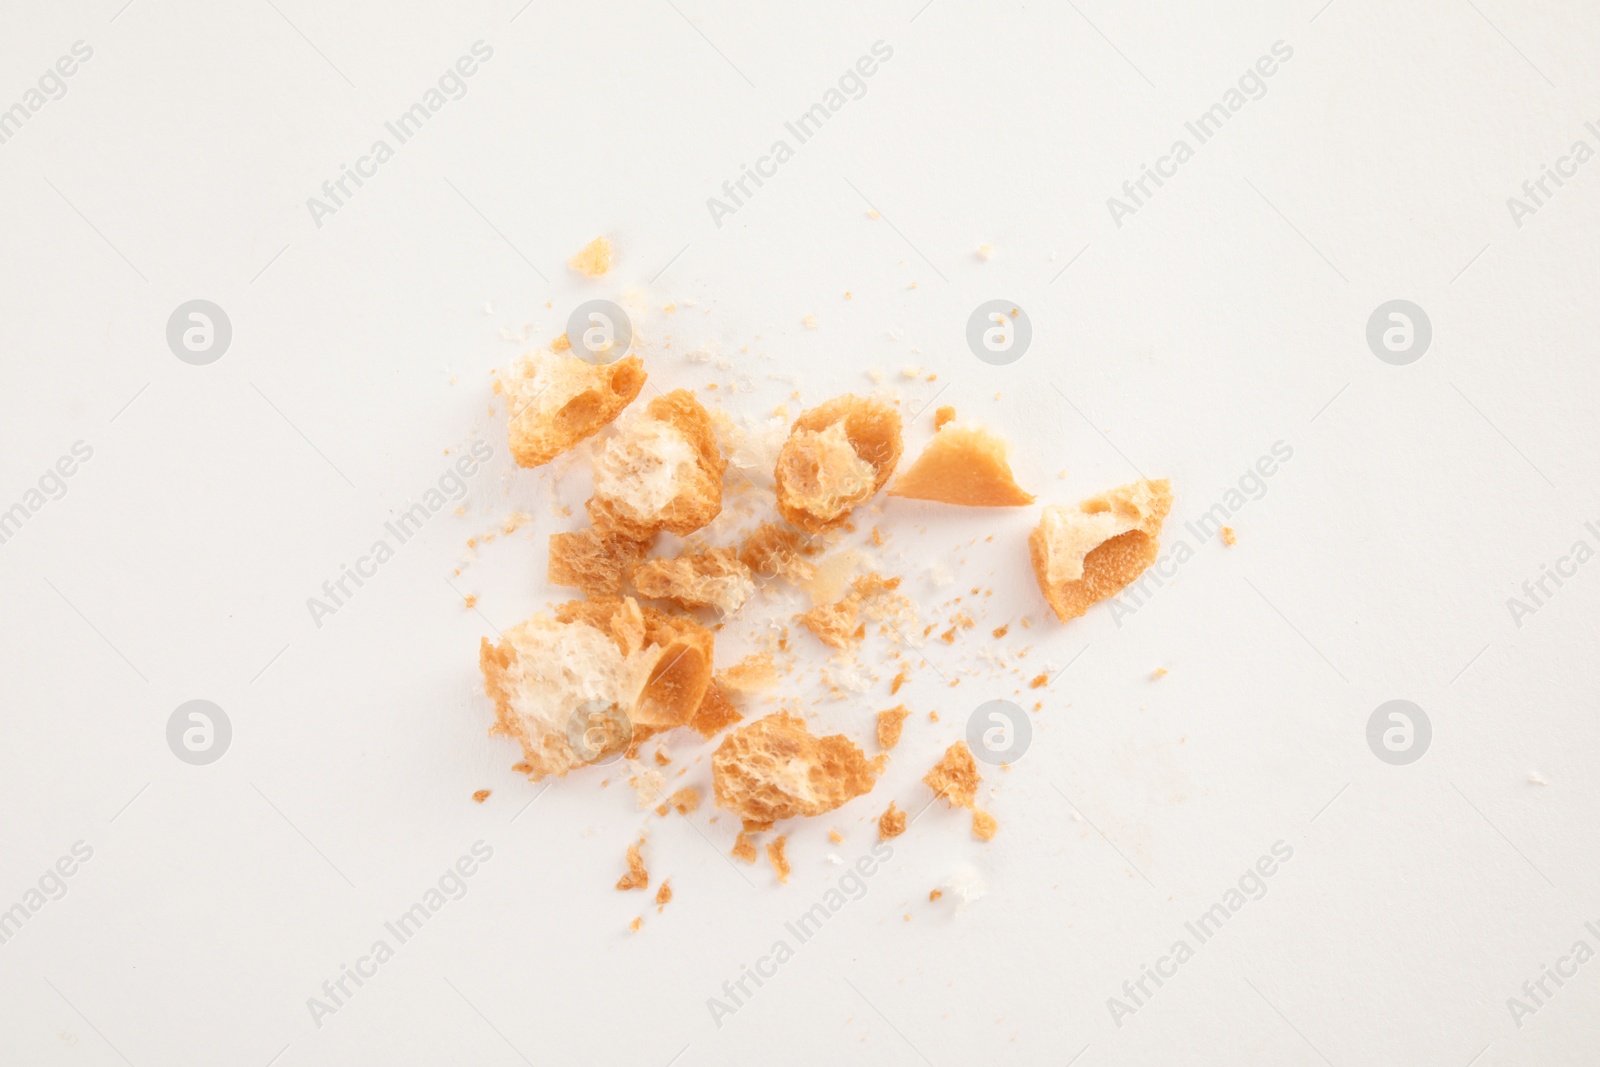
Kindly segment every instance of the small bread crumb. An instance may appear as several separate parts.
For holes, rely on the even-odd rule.
[[[629,845],[626,852],[626,861],[630,870],[617,881],[615,888],[620,891],[649,888],[649,877],[642,857],[641,848],[645,840],[642,836],[637,843]]]
[[[591,278],[603,276],[609,271],[612,263],[613,248],[611,242],[603,235],[594,239],[569,260],[568,265],[574,270]]]
[[[791,872],[791,868],[786,856],[786,835],[780,835],[766,846],[767,855],[781,883],[786,883]]]
[[[475,608],[478,602],[478,597],[474,594],[469,594],[464,597],[463,603],[465,609],[471,609]]]
[[[939,406],[935,412],[935,416],[934,420],[936,432],[941,429],[948,423],[956,419],[956,412],[953,406]]]
[[[1220,530],[1221,537],[1225,545],[1230,546],[1236,545],[1237,537],[1235,532],[1231,527],[1223,526]]]
[[[1035,689],[1041,688],[1049,684],[1049,676],[1045,673],[1041,673],[1030,680],[1029,687]]]
[[[818,321],[814,314],[806,314],[802,320],[802,324],[808,329],[814,330],[818,328]]]
[[[1038,586],[1058,619],[1064,622],[1083,615],[1092,604],[1110,597],[1135,580],[1158,557],[1158,536],[1172,504],[1170,484],[1165,480],[1147,480],[1128,484],[1083,501],[1074,508],[1051,505],[1044,507],[1039,525],[1029,537],[1030,556]]]
[[[972,832],[977,839],[986,842],[992,839],[996,832],[998,827],[997,821],[993,815],[981,809],[974,808],[972,814]]]
[[[880,747],[885,750],[893,749],[900,739],[904,722],[910,712],[903,704],[878,713],[877,720],[877,738]]]
[[[769,824],[778,819],[821,814],[871,790],[876,781],[876,767],[850,739],[841,734],[817,737],[808,732],[804,721],[781,710],[731,732],[711,757],[716,805],[757,824]]]
[[[905,811],[899,810],[892,800],[889,807],[883,812],[878,821],[880,840],[886,840],[901,835],[905,831],[907,824],[907,817]]]
[[[828,835],[830,842],[837,844],[843,842],[844,838],[842,834],[836,829],[830,829]]]
[[[696,810],[701,802],[701,793],[695,786],[686,786],[673,793],[668,799],[668,803],[680,814],[686,815]]]
[[[740,831],[737,836],[735,843],[731,851],[733,857],[752,864],[756,861],[757,851],[754,843],[746,832]]]
[[[994,256],[994,249],[992,245],[986,243],[979,245],[975,252],[977,260],[988,262]]]
[[[673,892],[670,885],[670,878],[663,881],[659,887],[655,897],[655,902],[659,905],[663,905],[672,900],[673,896]]]
[[[1017,507],[1032,504],[1035,498],[1017,485],[1008,462],[1008,446],[1004,440],[977,425],[954,424],[940,429],[907,471],[899,476],[889,490],[887,495],[972,507]]]
[[[636,933],[641,929],[642,923],[642,916],[637,916],[629,923],[629,930]]]
[[[472,798],[476,803],[481,804],[485,802],[491,794],[491,790],[487,789],[481,789],[476,791],[472,794]]]
[[[937,794],[944,797],[951,807],[974,808],[977,788],[980,778],[973,757],[965,742],[959,741],[950,746],[938,764],[925,775],[923,781]]]
[[[1158,667],[1151,673],[1151,680],[1157,680],[1165,676],[1169,673],[1167,668],[1163,667]]]
[[[933,902],[941,899],[943,895],[943,891],[937,888],[930,890],[928,897],[929,901]]]

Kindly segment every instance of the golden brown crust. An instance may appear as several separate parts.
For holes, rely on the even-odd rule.
[[[886,840],[903,834],[907,826],[907,815],[891,801],[888,808],[883,812],[878,821],[879,833],[879,840]]]
[[[1137,579],[1159,555],[1159,533],[1173,502],[1169,482],[1161,480],[1132,483],[1080,503],[1075,510],[1049,506],[1029,539],[1030,557],[1039,587],[1054,613],[1062,622],[1083,615],[1091,605],[1113,595]],[[1117,531],[1083,554],[1080,565],[1077,555],[1102,532]]]
[[[767,855],[781,883],[787,883],[791,871],[791,867],[786,856],[786,836],[780,835],[766,846]]]
[[[643,557],[654,537],[640,541],[592,530],[555,533],[550,536],[547,577],[552,584],[578,588],[591,597],[620,597],[629,572]]]
[[[721,686],[714,682],[707,687],[704,697],[689,723],[701,736],[708,739],[727,727],[742,720],[743,716],[727,698]]]
[[[876,779],[876,767],[851,740],[843,735],[813,736],[801,719],[780,711],[731,732],[712,755],[714,788],[717,805],[758,826],[794,816],[814,816],[836,808],[871,789]]]
[[[735,843],[731,851],[732,856],[745,862],[752,864],[756,861],[758,853],[755,844],[746,832],[741,830],[737,835]]]
[[[902,733],[904,722],[910,711],[902,704],[877,714],[877,736],[880,747],[885,750],[892,749],[897,745]]]
[[[639,594],[649,598],[667,600],[684,608],[714,607],[725,614],[736,612],[755,591],[755,583],[749,569],[729,547],[698,553],[687,553],[672,559],[652,559],[636,567],[631,578]]]
[[[601,530],[640,540],[664,529],[683,537],[716,519],[722,508],[722,480],[727,463],[717,446],[711,417],[688,390],[679,389],[651,400],[642,417],[609,443],[597,461],[595,493],[585,505],[595,526]],[[651,482],[665,482],[672,491],[661,501],[640,496],[641,487]],[[686,463],[677,463],[676,450],[687,446]]]
[[[566,353],[544,353],[518,361],[495,386],[508,399],[508,443],[514,459],[523,468],[543,465],[608,425],[636,398],[647,377],[642,362],[634,355],[608,365],[594,365]]]
[[[938,764],[925,775],[923,781],[937,794],[944,797],[951,807],[971,808],[975,805],[976,792],[980,779],[973,756],[965,742],[958,741],[950,746]]]
[[[791,524],[811,534],[842,526],[854,507],[875,495],[891,477],[901,455],[901,421],[897,412],[880,402],[848,394],[831,399],[801,414],[779,454],[774,473],[779,513]],[[843,443],[828,431],[837,424],[843,427]]]
[[[980,427],[952,425],[939,430],[910,468],[898,477],[887,495],[973,507],[1012,507],[1030,505],[1036,498],[1017,486],[1007,459],[1007,445],[1001,438]]]

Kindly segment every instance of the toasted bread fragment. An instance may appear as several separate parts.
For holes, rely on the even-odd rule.
[[[814,633],[823,644],[836,649],[847,649],[859,643],[865,637],[865,625],[860,620],[860,595],[853,592],[835,603],[819,605],[796,617],[800,624]]]
[[[925,775],[923,781],[937,794],[944,797],[951,807],[974,808],[977,788],[980,779],[973,756],[965,742],[958,741],[949,747],[939,763]]]
[[[612,263],[613,247],[609,239],[602,235],[597,237],[572,257],[568,263],[570,268],[591,278],[602,276],[608,272]]]
[[[746,831],[741,830],[737,835],[731,854],[735,858],[739,859],[749,864],[753,864],[756,860],[758,854],[755,844]]]
[[[686,815],[696,810],[701,802],[701,795],[699,789],[693,786],[686,786],[673,793],[668,799],[667,803],[680,814]]]
[[[487,789],[481,789],[476,791],[472,794],[472,798],[476,803],[481,804],[485,802],[491,794],[491,790]]]
[[[883,812],[878,821],[879,833],[879,840],[886,840],[903,834],[907,826],[907,815],[891,801],[888,808]]]
[[[990,841],[998,830],[998,823],[993,815],[982,809],[974,808],[972,812],[972,830],[974,837],[982,841]]]
[[[637,567],[633,574],[633,583],[641,596],[669,600],[684,608],[714,607],[726,615],[738,610],[755,591],[755,583],[748,567],[740,561],[732,549],[722,548],[706,552],[684,554],[672,559],[652,559]]]
[[[621,595],[624,583],[630,571],[643,557],[653,539],[635,540],[612,533],[603,534],[592,529],[551,534],[546,578],[553,584],[578,588],[591,597],[615,597]]]
[[[781,710],[729,733],[712,757],[714,790],[717,805],[742,817],[748,824],[769,825],[779,819],[797,816],[814,816],[836,808],[873,788],[877,769],[845,735],[813,736],[802,720]]]
[[[910,711],[902,704],[877,714],[877,737],[880,747],[886,751],[895,747],[900,739],[904,722]]]
[[[694,715],[711,683],[712,634],[691,620],[666,615],[625,598],[602,598],[561,604],[553,617],[539,614],[505,632],[498,646],[482,640],[479,657],[487,694],[495,702],[496,722],[489,733],[513,737],[520,742],[526,758],[522,767],[535,780],[601,760],[634,745],[648,732],[683,724]]]
[[[1017,486],[1007,459],[1008,447],[1002,439],[979,425],[950,424],[940,429],[909,469],[900,475],[888,491],[889,495],[973,507],[1013,507],[1031,504],[1036,498]]]
[[[716,674],[715,679],[719,685],[740,693],[758,692],[772,687],[778,680],[777,669],[770,650],[752,654]]]
[[[901,421],[897,412],[880,402],[846,394],[806,411],[796,421],[779,453],[775,473],[778,512],[791,524],[811,534],[842,526],[853,508],[876,494],[892,475],[901,453]]]
[[[778,876],[780,883],[787,883],[792,869],[786,855],[786,836],[780,835],[766,846],[766,850],[769,860]]]
[[[808,546],[802,533],[770,523],[764,523],[745,538],[740,550],[740,559],[759,580],[769,580],[781,577],[796,584],[809,581],[815,576],[816,567],[804,558]]]
[[[1237,542],[1237,536],[1233,528],[1223,525],[1220,529],[1220,534],[1224,544],[1230,547],[1234,546]]]
[[[731,703],[720,685],[714,681],[707,688],[704,696],[689,724],[693,728],[703,737],[708,739],[727,727],[742,720],[743,716]]]
[[[947,424],[955,420],[957,416],[954,407],[946,405],[938,407],[935,412],[935,432],[939,431]]]
[[[644,842],[642,837],[639,842],[628,846],[626,853],[628,872],[618,879],[615,888],[620,891],[648,888],[649,880],[647,869],[642,857],[641,848]]]
[[[568,353],[540,352],[520,358],[494,386],[508,400],[509,448],[519,466],[532,467],[543,465],[611,423],[637,396],[647,377],[642,363],[635,355],[607,365],[594,365]]]
[[[1056,505],[1047,506],[1029,540],[1031,560],[1040,589],[1059,620],[1066,621],[1084,614],[1090,605],[1111,596],[1132,582],[1158,557],[1161,526],[1172,505],[1170,485],[1165,479],[1133,482],[1084,501],[1072,509]]]
[[[708,524],[722,511],[722,479],[727,464],[716,444],[710,415],[689,391],[680,389],[651,400],[642,416],[623,428],[620,434],[606,443],[594,462],[594,493],[586,506],[597,529],[641,540],[662,529],[683,536]]]

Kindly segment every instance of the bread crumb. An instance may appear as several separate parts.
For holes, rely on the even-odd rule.
[[[714,681],[707,688],[704,696],[689,723],[702,737],[708,739],[727,727],[742,720],[743,716],[728,700],[720,684]]]
[[[641,929],[642,923],[642,916],[637,916],[629,923],[629,930],[636,933]]]
[[[642,414],[603,446],[593,462],[593,494],[586,506],[597,530],[641,540],[663,529],[683,537],[705,526],[720,514],[722,507],[722,481],[727,464],[717,445],[712,418],[700,402],[687,390],[679,389],[652,399]]]
[[[929,891],[928,898],[930,902],[935,902],[942,898],[943,892],[941,889],[935,888]]]
[[[477,804],[482,804],[488,799],[491,794],[491,790],[487,789],[481,789],[476,791],[472,794],[472,798]]]
[[[615,888],[620,891],[648,888],[649,878],[641,851],[644,840],[642,836],[637,843],[629,845],[626,852],[626,860],[629,870],[617,882]]]
[[[891,692],[891,696],[896,695],[905,682],[909,679],[909,668],[903,666],[892,680],[890,688]]]
[[[987,262],[994,256],[994,249],[992,245],[986,243],[979,245],[975,252],[976,259]]]
[[[924,776],[923,781],[937,794],[943,797],[951,807],[974,808],[977,788],[980,778],[973,757],[965,742],[959,741],[949,747],[940,761]]]
[[[907,824],[907,817],[905,811],[899,810],[892,800],[888,808],[883,812],[878,821],[879,831],[879,840],[886,840],[901,835],[905,831]]]
[[[804,558],[807,546],[803,545],[803,534],[771,523],[763,523],[744,539],[739,551],[739,558],[752,573],[764,579],[783,578],[796,584],[810,581],[815,575],[817,567]]]
[[[737,836],[731,854],[735,858],[739,859],[747,863],[753,864],[757,857],[757,851],[754,843],[745,831],[740,831]]]
[[[1165,480],[1133,482],[1084,501],[1071,510],[1055,504],[1044,507],[1040,523],[1029,537],[1030,556],[1039,587],[1057,618],[1064,622],[1084,614],[1090,605],[1110,597],[1136,579],[1157,558],[1161,526],[1172,505],[1171,485]]]
[[[1005,637],[1009,629],[1008,625],[1003,625],[996,628],[992,631],[992,637],[997,640]]]
[[[474,594],[468,594],[463,598],[464,608],[469,609],[475,608],[478,602],[478,597]]]
[[[698,553],[687,553],[672,559],[652,559],[639,565],[633,572],[633,582],[640,594],[653,599],[663,599],[685,608],[712,607],[727,615],[737,611],[757,589],[751,571],[729,547]]]
[[[770,650],[752,654],[716,674],[716,682],[725,688],[741,693],[753,693],[768,689],[775,685],[778,679],[777,670]]]
[[[1157,680],[1165,676],[1169,673],[1167,668],[1163,667],[1158,667],[1151,673],[1151,680]]]
[[[1231,527],[1223,526],[1220,530],[1221,537],[1225,545],[1230,546],[1236,545],[1237,537],[1235,532]]]
[[[686,786],[673,793],[668,799],[668,803],[680,814],[686,815],[696,810],[701,802],[701,793],[695,786]]]
[[[974,808],[972,812],[972,834],[979,840],[987,842],[992,839],[996,832],[998,827],[997,821],[993,815],[981,809]]]
[[[812,816],[837,808],[849,800],[870,791],[876,780],[876,770],[860,749],[842,733],[818,738],[808,732],[804,721],[781,710],[731,732],[723,741],[711,758],[716,805],[755,823],[767,823],[799,815]]]
[[[828,835],[830,842],[837,844],[843,842],[844,838],[842,834],[836,829],[830,829]]]
[[[660,766],[665,766],[671,763],[671,757],[662,750],[658,748],[653,755],[655,762]]]
[[[900,740],[904,722],[910,711],[902,704],[893,708],[879,712],[877,716],[877,738],[880,747],[885,750],[893,749]]]
[[[940,722],[937,710],[930,710],[929,715],[929,722]]]
[[[664,905],[673,899],[673,892],[670,885],[670,878],[663,881],[659,887],[655,897],[655,902],[659,905]]]
[[[852,509],[877,493],[893,473],[901,454],[901,420],[897,412],[881,402],[845,394],[802,413],[781,449],[774,473],[778,510],[785,520],[808,533],[819,533],[843,525]]]
[[[611,242],[603,235],[594,239],[569,260],[568,265],[572,269],[591,278],[603,276],[609,271],[612,264],[613,250]]]
[[[956,418],[956,412],[953,406],[939,406],[935,412],[934,422],[936,432],[940,430],[948,423],[953,422]]]
[[[647,377],[639,357],[629,356],[611,364],[593,364],[570,354],[542,352],[523,357],[495,382],[495,390],[506,397],[508,408],[508,444],[514,459],[522,467],[542,466],[612,422],[637,396]]]
[[[818,321],[814,314],[806,314],[802,320],[802,324],[808,329],[814,330],[818,328]]]
[[[789,862],[786,856],[786,835],[780,835],[766,846],[766,851],[770,862],[778,876],[780,883],[787,883],[791,870]]]
[[[1049,676],[1045,673],[1041,673],[1030,680],[1029,687],[1035,689],[1041,688],[1049,684]]]
[[[796,617],[796,621],[809,630],[824,644],[829,647],[842,650],[850,648],[859,643],[865,636],[865,628],[859,617],[861,597],[853,592],[835,603],[819,605]]]
[[[941,427],[910,468],[898,477],[887,493],[891,496],[925,500],[970,507],[1016,507],[1030,505],[1036,499],[1016,484],[1008,460],[1008,446],[1000,437],[977,425],[956,423]]]

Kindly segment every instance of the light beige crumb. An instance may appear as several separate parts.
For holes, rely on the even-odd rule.
[[[898,743],[902,733],[904,722],[910,712],[903,704],[894,708],[879,712],[877,716],[877,737],[880,747],[885,750],[893,749]]]
[[[629,931],[636,933],[641,929],[642,923],[642,916],[637,916],[629,923]]]
[[[474,594],[469,594],[464,597],[464,607],[467,609],[471,609],[475,608],[479,598]]]
[[[1156,680],[1166,676],[1169,672],[1167,668],[1163,667],[1158,667],[1152,672],[1151,677],[1152,680]]]
[[[830,842],[837,844],[843,842],[844,838],[838,829],[830,829],[828,835]]]
[[[807,314],[802,319],[802,324],[808,329],[814,330],[818,328],[819,324],[814,314]]]
[[[668,799],[668,803],[681,814],[687,815],[697,809],[701,800],[700,790],[693,786],[686,786],[673,793]]]
[[[611,243],[603,234],[593,240],[570,259],[568,265],[574,270],[591,278],[603,276],[609,271],[612,264],[613,248]]]
[[[976,258],[986,262],[993,258],[994,253],[994,249],[992,245],[986,243],[979,246],[975,252]]]

